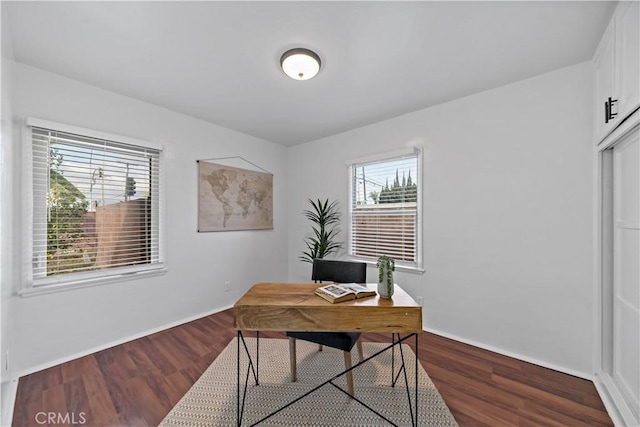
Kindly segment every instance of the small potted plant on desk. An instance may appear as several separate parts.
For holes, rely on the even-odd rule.
[[[393,258],[384,255],[379,257],[377,261],[378,275],[378,286],[377,291],[381,298],[391,299],[394,292],[394,282],[393,273],[395,270],[395,262]]]

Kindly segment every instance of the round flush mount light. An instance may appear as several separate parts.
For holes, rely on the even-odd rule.
[[[280,61],[283,71],[290,77],[295,80],[307,80],[313,78],[320,70],[321,61],[318,55],[313,51],[303,48],[295,48],[287,51],[283,54]]]

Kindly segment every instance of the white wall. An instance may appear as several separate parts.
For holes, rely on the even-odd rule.
[[[1,36],[2,48],[1,76],[0,135],[0,382],[0,425],[10,425],[14,395],[13,391],[17,385],[15,381],[11,382],[12,376],[7,363],[7,352],[12,346],[13,337],[12,332],[13,321],[10,300],[12,290],[13,274],[16,263],[10,243],[13,233],[13,223],[14,219],[11,208],[16,193],[13,189],[12,173],[13,167],[11,160],[13,155],[12,130],[12,70],[9,62],[13,57],[13,50],[10,31],[8,29],[6,13],[2,13],[2,32]]]
[[[424,296],[425,328],[565,371],[587,376],[592,373],[592,203],[591,64],[586,62],[533,78],[338,135],[291,148],[289,175],[289,259],[295,260],[304,247],[303,238],[310,228],[300,212],[307,207],[306,199],[319,197],[338,200],[344,210],[348,204],[346,160],[414,145],[424,145],[424,275],[398,273],[396,279],[412,296]],[[310,265],[291,260],[289,271],[290,280],[306,280],[310,274]],[[375,269],[369,269],[368,281],[376,281]]]
[[[20,64],[13,64],[13,115],[18,122],[29,116],[151,141],[165,146],[165,234],[167,275],[27,298],[11,297],[16,345],[13,351],[14,370],[17,374],[178,321],[230,306],[255,282],[261,280],[285,280],[287,276],[287,212],[288,200],[286,190],[287,153],[284,147],[220,127],[152,105],[106,91]],[[241,156],[274,174],[274,230],[213,233],[197,233],[197,176],[196,159]],[[3,170],[3,179],[16,179],[21,171],[21,136],[15,135],[13,142],[14,155],[13,176]],[[21,248],[19,229],[7,244],[15,250]],[[17,204],[12,213],[19,219],[25,214]],[[17,290],[23,277],[15,277],[12,290]],[[231,291],[224,292],[224,281],[231,281]],[[27,189],[16,186],[18,194],[28,195]],[[16,133],[23,131],[23,126],[16,126]],[[21,223],[23,229],[31,224]]]

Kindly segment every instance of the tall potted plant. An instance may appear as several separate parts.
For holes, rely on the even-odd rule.
[[[394,282],[393,273],[395,270],[395,260],[389,256],[383,255],[378,258],[377,263],[379,277],[378,286],[378,293],[380,297],[390,299],[394,292]]]
[[[303,215],[312,222],[312,236],[304,238],[307,248],[299,258],[303,261],[312,263],[314,259],[318,258],[320,259],[336,251],[342,247],[342,243],[335,240],[336,236],[340,231],[338,226],[340,219],[340,213],[337,208],[337,201],[329,203],[328,199],[323,201],[319,199],[315,201],[308,199],[313,209],[304,210]]]

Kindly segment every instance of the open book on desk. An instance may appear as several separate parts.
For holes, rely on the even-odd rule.
[[[355,283],[333,283],[317,288],[314,293],[332,303],[336,303],[354,299],[368,297],[376,295],[376,291]]]

